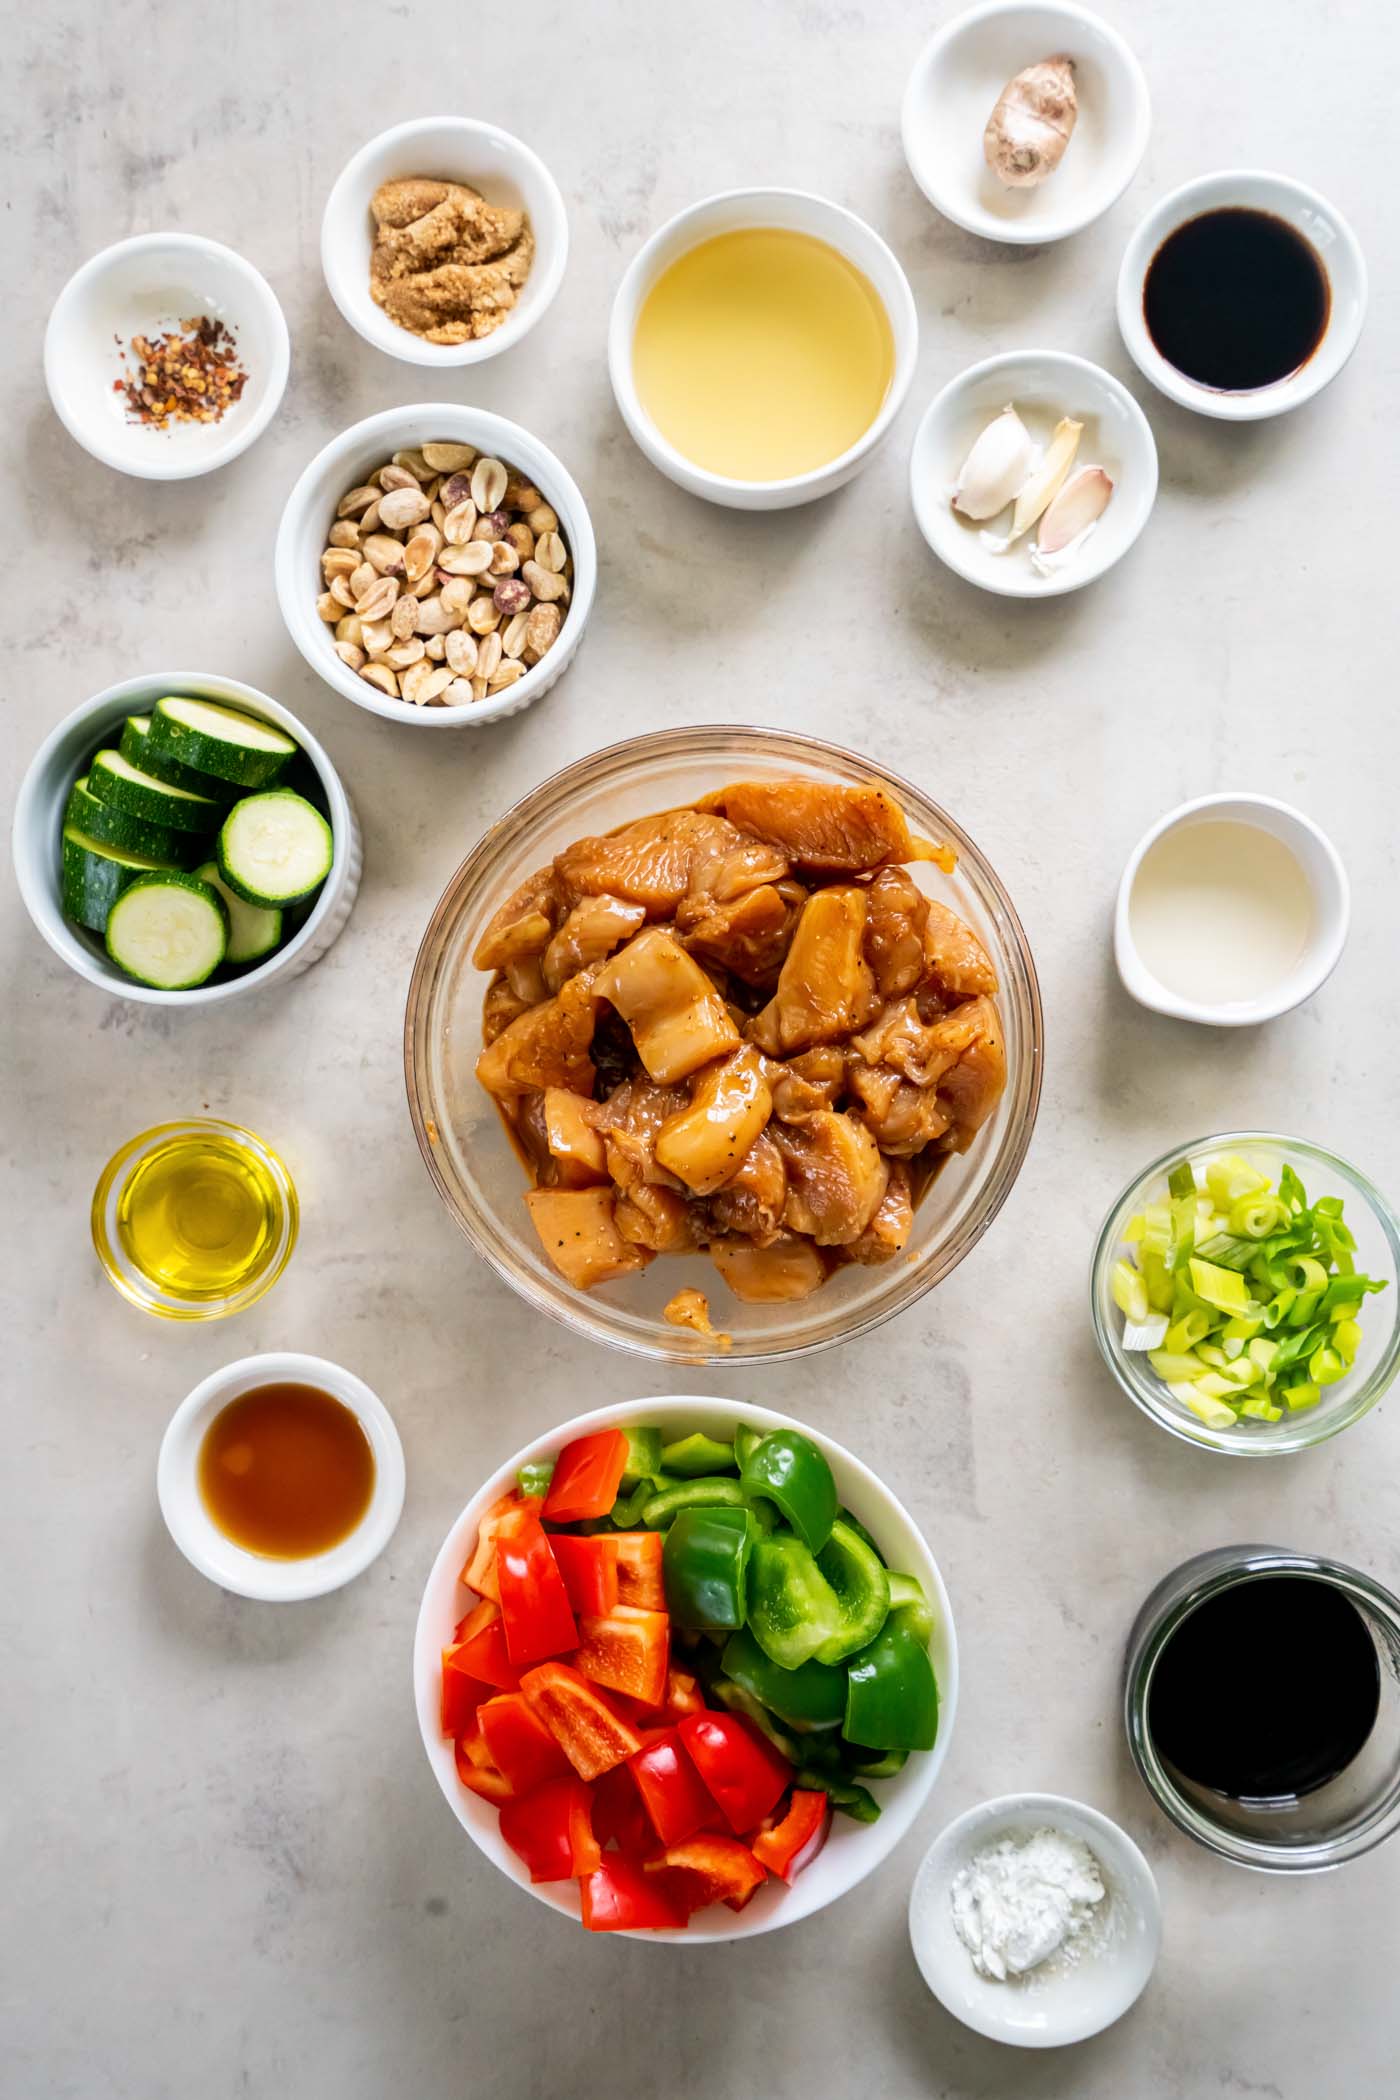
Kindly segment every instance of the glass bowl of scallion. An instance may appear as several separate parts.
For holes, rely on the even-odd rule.
[[[1307,1448],[1344,1430],[1378,1402],[1400,1369],[1400,1219],[1384,1196],[1356,1167],[1319,1145],[1273,1132],[1245,1131],[1209,1136],[1175,1146],[1137,1175],[1110,1208],[1095,1249],[1091,1274],[1091,1316],[1102,1357],[1130,1398],[1164,1428],[1183,1440],[1234,1456],[1271,1456]]]

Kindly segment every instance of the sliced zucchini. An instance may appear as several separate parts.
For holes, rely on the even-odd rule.
[[[194,988],[204,983],[226,957],[229,940],[229,915],[221,894],[194,875],[183,871],[140,874],[123,891],[111,908],[105,929],[108,956],[136,981],[156,989],[171,990]]]
[[[141,852],[96,839],[72,823],[65,823],[62,834],[62,905],[66,917],[97,933],[104,933],[111,908],[125,889],[142,874],[166,871],[170,865]]]
[[[146,774],[113,749],[98,751],[90,766],[87,782],[90,794],[147,821],[202,835],[218,828],[226,813],[225,803]]]
[[[147,714],[126,717],[118,744],[119,753],[142,772],[154,778],[227,803],[235,799],[240,790],[233,784],[197,770],[150,748],[151,717]]]
[[[91,839],[149,856],[157,866],[190,866],[199,855],[203,842],[199,836],[147,821],[91,794],[86,775],[74,783],[64,815],[64,826],[71,826]]]
[[[185,766],[252,790],[268,787],[276,782],[298,749],[295,741],[273,725],[238,710],[208,700],[171,696],[160,699],[152,711],[149,748]]]
[[[283,914],[282,909],[249,904],[224,882],[216,862],[210,860],[194,870],[199,879],[207,883],[222,896],[229,915],[230,929],[226,960],[231,964],[241,965],[259,960],[279,946],[283,933]]]
[[[218,864],[223,879],[235,893],[251,904],[273,907],[292,903],[316,890],[332,869],[333,839],[329,824],[310,802],[289,790],[280,789],[244,797],[228,814],[218,837]]]

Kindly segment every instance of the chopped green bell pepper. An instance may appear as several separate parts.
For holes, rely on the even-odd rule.
[[[888,1576],[890,1616],[893,1621],[902,1626],[925,1648],[931,1639],[934,1629],[933,1613],[921,1584],[911,1575],[890,1572]]]
[[[624,1492],[634,1488],[644,1481],[652,1482],[662,1471],[663,1435],[658,1427],[642,1427],[624,1431],[628,1447],[626,1460],[619,1485]]]
[[[794,1782],[796,1789],[820,1791],[827,1795],[832,1807],[863,1823],[873,1823],[880,1815],[880,1806],[866,1788],[804,1766],[799,1769]]]
[[[761,1433],[743,1424],[737,1424],[734,1433],[734,1451],[736,1460],[741,1469],[752,1451],[762,1440]]]
[[[662,1481],[641,1506],[641,1524],[647,1529],[666,1530],[681,1511],[692,1508],[723,1506],[748,1510],[758,1530],[767,1531],[772,1525],[771,1513],[753,1505],[741,1482],[731,1478],[707,1477],[689,1481]]]
[[[847,1507],[842,1506],[837,1513],[840,1520],[856,1533],[884,1564],[884,1556],[877,1543],[868,1530]]]
[[[746,1576],[756,1532],[752,1515],[746,1508],[723,1505],[680,1509],[666,1536],[663,1555],[663,1578],[668,1609],[675,1626],[687,1630],[736,1629],[744,1625],[746,1605]]]
[[[842,1622],[838,1600],[810,1551],[795,1535],[783,1532],[756,1542],[749,1567],[749,1623],[762,1650],[781,1668],[794,1671],[812,1658],[824,1643],[839,1636]]]
[[[813,1441],[797,1430],[779,1430],[766,1435],[750,1452],[742,1467],[741,1482],[749,1494],[770,1499],[810,1551],[817,1552],[825,1543],[838,1510],[835,1483],[827,1460]]]
[[[522,1494],[529,1496],[543,1496],[547,1491],[553,1475],[555,1462],[551,1459],[529,1462],[519,1468],[517,1474],[517,1484]]]
[[[846,1700],[845,1672],[812,1660],[791,1671],[774,1663],[760,1647],[748,1626],[728,1637],[723,1656],[724,1675],[743,1688],[789,1726],[803,1733],[835,1727],[843,1719]]]
[[[740,1713],[751,1722],[784,1757],[794,1764],[798,1763],[799,1753],[796,1741],[781,1730],[767,1708],[744,1687],[725,1678],[719,1678],[710,1687],[713,1697],[727,1710]]]
[[[733,1445],[722,1443],[703,1433],[695,1433],[663,1447],[661,1468],[667,1475],[691,1478],[727,1473],[738,1469]]]
[[[848,1746],[851,1767],[861,1780],[892,1776],[902,1770],[910,1753],[904,1750],[889,1750],[882,1752],[861,1751],[854,1746]]]
[[[632,1530],[640,1523],[642,1510],[657,1491],[653,1478],[647,1477],[637,1481],[631,1489],[620,1493],[611,1510],[609,1520],[612,1526],[620,1530]]]
[[[927,1650],[904,1627],[887,1624],[870,1644],[851,1659],[847,1674],[848,1685],[844,1735],[853,1744],[883,1750],[929,1750],[935,1742],[938,1723],[938,1689]]]
[[[884,1623],[889,1609],[889,1584],[885,1569],[877,1554],[851,1526],[838,1519],[833,1523],[828,1540],[816,1556],[816,1565],[834,1593],[840,1622],[814,1652],[817,1662],[829,1665],[840,1662],[871,1642]]]

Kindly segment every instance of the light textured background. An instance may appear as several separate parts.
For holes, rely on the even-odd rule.
[[[906,175],[896,128],[905,72],[944,9],[882,0],[472,8],[235,0],[226,8],[10,2],[4,111],[8,437],[5,771],[14,778],[48,727],[92,691],[142,669],[207,665],[279,694],[314,726],[345,773],[365,822],[368,873],[347,935],[307,978],[250,1005],[171,1017],[101,997],[50,957],[5,885],[6,1427],[2,1481],[0,2090],[17,2100],[255,2096],[540,2100],[646,2087],[686,2100],[831,2095],[1363,2099],[1394,2091],[1399,1846],[1327,1878],[1288,1885],[1236,1872],[1168,1833],[1128,1767],[1115,1710],[1121,1644],[1142,1594],[1188,1550],[1250,1536],[1336,1553],[1400,1583],[1396,1403],[1317,1454],[1243,1468],[1180,1448],[1128,1407],[1096,1362],[1083,1299],[1092,1232],[1123,1179],[1171,1137],[1261,1120],[1329,1141],[1400,1189],[1395,916],[1394,223],[1370,112],[1400,53],[1387,12],[1267,0],[1106,0],[1150,75],[1156,131],[1139,179],[1105,222],[1042,252],[985,246],[939,220]],[[421,1757],[409,1695],[410,1627],[431,1554],[485,1468],[566,1413],[647,1390],[648,1374],[535,1318],[469,1254],[432,1194],[409,1133],[400,1062],[401,1001],[417,939],[442,884],[490,816],[565,760],[652,725],[739,719],[816,729],[912,773],[964,820],[1006,879],[1030,930],[1047,999],[1048,1083],[1032,1159],[995,1230],[933,1299],[865,1342],[802,1364],[710,1381],[836,1431],[898,1486],[939,1555],[959,1613],[966,1682],[954,1749],[919,1834],[840,1908],[750,1948],[677,1952],[589,1939],[503,1884],[459,1837]],[[444,107],[495,118],[541,150],[565,190],[574,247],[560,299],[523,347],[439,388],[520,419],[560,451],[593,506],[602,580],[582,657],[543,707],[488,733],[418,737],[355,712],[312,677],[285,637],[272,591],[271,541],[290,482],[332,431],[436,383],[368,349],[338,319],[318,270],[318,216],[338,167],[377,128]],[[689,500],[643,462],[614,412],[603,359],[608,304],[626,260],[659,220],[708,190],[762,180],[824,189],[877,224],[910,271],[924,332],[919,380],[886,448],[856,485],[808,511],[748,518]],[[903,1910],[923,1840],[977,1798],[1023,1786],[1074,1792],[1125,1821],[1159,1872],[1167,1929],[1159,1972],[1132,2018],[1073,2052],[1036,2059],[979,2042],[929,2000],[908,1953]],[[1233,430],[1171,408],[1131,372],[1112,319],[1115,268],[1135,217],[1170,186],[1219,164],[1282,166],[1349,213],[1372,260],[1373,312],[1355,362],[1325,397],[1286,422]],[[161,1428],[183,1393],[221,1360],[269,1346],[333,1354],[379,1388],[403,1431],[410,1485],[399,1535],[367,1579],[326,1602],[280,1611],[223,1596],[186,1567],[160,1527],[152,1474]],[[1038,342],[1101,358],[1145,403],[1163,455],[1161,499],[1139,547],[1107,582],[1037,609],[988,599],[935,566],[915,532],[904,485],[912,428],[935,387],[975,357]],[[293,329],[293,375],[281,414],[255,451],[212,480],[162,487],[119,478],[77,451],[48,410],[39,361],[45,313],[72,268],[109,240],[170,224],[229,241],[267,272]],[[1109,909],[1122,858],[1150,819],[1185,795],[1241,783],[1298,800],[1338,839],[1355,880],[1355,925],[1341,969],[1311,1007],[1259,1032],[1210,1034],[1147,1017],[1115,987]],[[178,1330],[141,1318],[100,1279],[86,1238],[89,1193],[105,1157],[134,1130],[203,1105],[261,1130],[292,1160],[305,1208],[300,1251],[271,1298],[229,1326]]]

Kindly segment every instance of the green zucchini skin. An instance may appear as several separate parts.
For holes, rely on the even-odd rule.
[[[192,989],[204,984],[226,958],[229,936],[229,913],[220,893],[186,870],[143,873],[125,887],[109,913],[105,934],[108,956],[132,980],[160,991]],[[187,894],[191,901],[191,916],[207,936],[203,951],[185,972],[155,970],[139,956],[139,918],[145,899],[156,892],[168,897],[172,892]]]
[[[219,834],[217,859],[222,880],[235,894],[250,904],[270,908],[293,904],[315,892],[327,878],[333,865],[334,847],[332,830],[322,813],[303,797],[281,787],[242,799],[229,813]],[[249,824],[278,815],[275,805],[288,805],[287,818],[301,830],[307,851],[301,874],[287,877],[287,887],[275,890],[267,876],[259,876],[248,864],[241,849],[240,836]]]
[[[150,747],[151,716],[130,716],[125,719],[117,748],[122,756],[132,765],[157,780],[228,803],[242,791],[235,784],[196,770]]]
[[[245,791],[273,787],[298,751],[296,742],[272,725],[218,702],[187,696],[168,696],[158,701],[152,711],[148,745],[156,754],[201,773],[212,775]],[[239,724],[245,724],[278,742],[279,748],[270,750],[239,740]],[[205,727],[181,719],[180,709],[206,711]]]
[[[88,773],[88,793],[146,821],[205,836],[218,828],[227,814],[225,804],[208,797],[177,789],[137,770],[132,778],[131,761],[121,761],[120,754],[109,749],[97,752]]]
[[[166,872],[157,860],[92,838],[72,823],[65,823],[62,836],[62,905],[65,916],[95,933],[104,934],[111,909],[125,889],[144,874]]]
[[[284,935],[284,914],[280,908],[255,905],[246,901],[226,883],[216,861],[209,860],[194,871],[199,878],[221,894],[229,914],[230,928],[226,960],[231,965],[244,966],[264,959],[281,945]]]
[[[190,867],[201,852],[202,837],[148,821],[91,794],[85,776],[74,783],[63,818],[64,830],[71,826],[92,840],[147,855],[156,864],[175,867]]]

